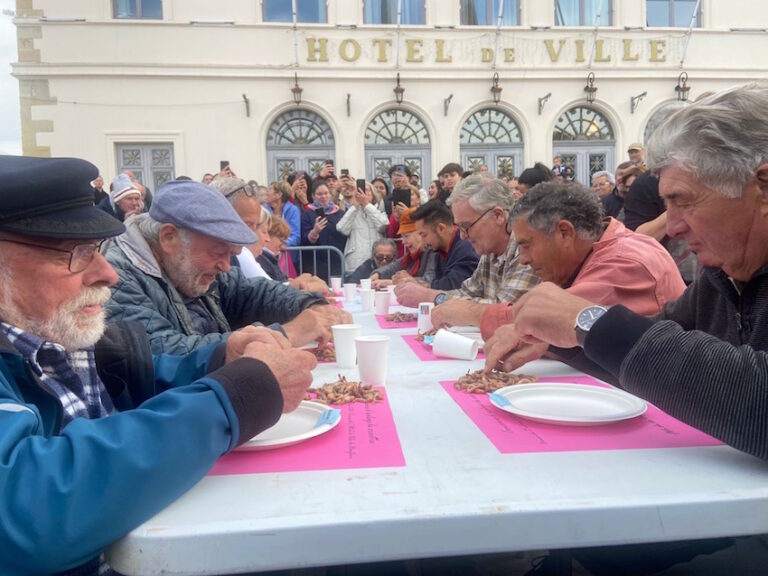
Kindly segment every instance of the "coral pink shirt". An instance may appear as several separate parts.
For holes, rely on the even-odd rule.
[[[652,237],[631,231],[616,219],[610,217],[608,225],[600,240],[594,243],[592,251],[566,291],[605,306],[620,304],[641,315],[650,316],[657,314],[666,302],[678,298],[685,289],[685,285],[674,261],[667,251]],[[511,304],[489,304],[485,309],[481,322],[481,331],[484,339],[489,338],[498,327],[513,321]]]

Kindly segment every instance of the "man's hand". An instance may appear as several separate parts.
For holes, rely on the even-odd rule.
[[[315,368],[317,361],[314,355],[306,351],[291,349],[285,349],[272,346],[267,346],[259,342],[252,342],[246,346],[243,352],[243,357],[248,357],[260,360],[268,366],[278,381],[284,402],[283,413],[291,412],[297,408],[306,395],[306,391],[312,382],[311,370]]]
[[[516,369],[526,363],[540,358],[548,348],[547,343],[526,343],[519,340],[513,324],[508,324],[500,327],[495,331],[492,337],[486,340],[484,349],[486,356],[485,371],[498,370],[508,372]]]
[[[295,318],[283,326],[289,340],[294,347],[299,347],[314,341],[322,345],[332,340],[331,326],[337,324],[352,323],[352,318],[350,314],[334,306],[323,305],[314,305],[304,310]]]
[[[290,279],[288,281],[289,285],[300,290],[313,291],[318,292],[325,296],[329,295],[329,290],[327,284],[321,279],[308,273],[304,273],[296,278]]]
[[[441,328],[451,326],[479,326],[481,322],[483,312],[485,308],[484,304],[464,299],[449,300],[438,306],[434,307],[431,313],[431,320],[434,328]]]
[[[398,301],[401,305],[408,307],[416,308],[420,302],[433,302],[439,291],[422,286],[415,282],[396,283],[395,293]]]
[[[574,327],[577,315],[584,308],[594,303],[569,293],[550,282],[545,282],[534,288],[523,296],[513,305],[512,310],[515,319],[514,323],[515,331],[519,339],[524,342],[533,343],[544,342],[558,347],[567,348],[578,346]]]
[[[401,283],[410,282],[415,280],[408,272],[404,270],[400,270],[393,275],[392,282],[397,285]]]
[[[377,279],[373,280],[373,275],[372,277],[372,281],[371,285],[374,290],[377,290],[383,288],[392,284],[392,280],[388,279],[380,279],[382,280]]]
[[[225,363],[231,362],[243,356],[245,350],[248,345],[255,342],[260,343],[265,346],[277,347],[279,349],[289,349],[291,345],[287,338],[278,332],[265,327],[260,327],[248,326],[232,333],[227,340],[226,345],[226,352]]]

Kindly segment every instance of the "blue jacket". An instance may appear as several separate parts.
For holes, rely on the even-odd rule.
[[[288,246],[299,246],[301,239],[301,217],[299,208],[290,202],[288,202],[283,206],[281,216],[290,227],[290,233],[285,243]],[[266,208],[270,213],[274,213],[271,206],[265,204],[262,208]]]
[[[133,217],[126,222],[127,231],[108,246],[106,257],[119,275],[118,283],[112,287],[112,297],[106,307],[108,322],[137,321],[144,325],[154,353],[185,354],[202,345],[225,340],[231,331],[257,322],[265,325],[288,322],[309,306],[326,301],[320,295],[297,290],[289,286],[263,278],[247,279],[239,268],[234,267],[227,273],[219,273],[206,294],[191,301],[182,297],[162,271],[151,250],[136,228]],[[196,328],[189,310],[194,307],[198,310],[206,310],[215,329],[201,333]]]
[[[435,275],[431,283],[431,288],[446,291],[459,288],[464,280],[470,277],[474,272],[479,262],[479,258],[471,244],[468,240],[460,238],[459,231],[455,227],[453,237],[447,253],[437,252]]]
[[[283,409],[278,382],[263,362],[244,358],[208,373],[223,362],[223,346],[208,345],[187,356],[151,356],[144,331],[140,326],[133,330],[133,345],[127,338],[113,340],[111,350],[96,348],[97,366],[107,388],[123,411],[97,420],[77,418],[59,430],[63,410],[59,402],[43,388],[22,357],[5,337],[0,335],[0,547],[0,571],[4,574],[48,574],[87,564],[107,546],[166,507],[205,476],[218,457],[275,423]],[[130,393],[136,394],[137,403],[148,396],[136,410],[131,406]]]

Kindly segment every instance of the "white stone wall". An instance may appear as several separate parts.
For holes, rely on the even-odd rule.
[[[303,88],[303,106],[323,116],[334,129],[337,166],[348,167],[353,174],[364,174],[364,129],[373,116],[394,103],[396,27],[362,26],[362,1],[328,0],[328,24],[298,26],[299,65],[296,69],[292,25],[263,23],[259,0],[165,0],[163,21],[115,21],[109,0],[35,0],[34,5],[49,21],[20,14],[16,21],[19,30],[41,27],[34,44],[41,61],[17,63],[13,73],[22,81],[47,81],[50,101],[32,107],[32,119],[50,121],[52,132],[36,132],[36,145],[49,148],[51,155],[74,155],[90,159],[109,177],[115,172],[115,142],[174,142],[176,173],[198,178],[227,158],[243,177],[266,180],[265,138],[271,121],[291,107],[294,72]],[[652,112],[673,99],[686,39],[684,29],[634,29],[644,22],[644,1],[613,0],[613,26],[599,29],[598,47],[589,66],[593,37],[591,28],[554,28],[552,2],[522,0],[520,27],[502,29],[495,64],[503,90],[499,106],[518,120],[525,143],[525,166],[537,161],[552,162],[552,129],[560,113],[583,101],[587,72],[594,71],[598,89],[595,107],[611,119],[616,137],[616,159],[623,159],[628,143],[639,140]],[[471,112],[492,104],[490,89],[493,70],[488,51],[497,45],[494,28],[460,27],[457,0],[427,0],[426,25],[401,29],[399,70],[405,93],[403,107],[419,115],[430,129],[433,171],[459,157],[459,130]],[[732,32],[730,28],[768,28],[768,15],[763,0],[702,0],[702,28],[693,30],[685,62],[692,98],[703,92],[768,77],[768,33],[758,31]],[[631,115],[630,98],[644,91],[648,93]],[[232,20],[235,24],[189,24],[193,20]],[[327,62],[309,48],[325,42]],[[551,91],[552,95],[539,116],[538,99]],[[250,117],[246,117],[242,94],[250,100]],[[50,21],[59,18],[85,18],[84,22]],[[445,116],[444,97],[454,94]],[[351,107],[347,116],[346,96],[349,92]]]

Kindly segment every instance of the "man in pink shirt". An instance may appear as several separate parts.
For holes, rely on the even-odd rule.
[[[666,250],[653,238],[630,231],[620,222],[612,218],[604,218],[600,200],[593,192],[576,183],[553,182],[539,184],[516,204],[510,217],[515,237],[520,249],[520,264],[529,264],[544,282],[552,282],[571,293],[606,306],[620,303],[636,313],[649,316],[657,314],[666,302],[678,298],[686,288],[675,263]],[[502,325],[513,323],[512,307],[506,303],[486,306],[481,323],[482,338],[489,339]]]

